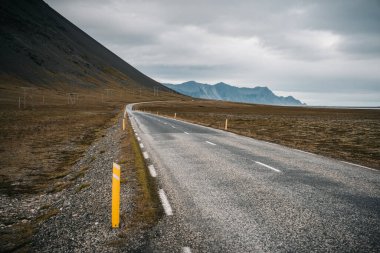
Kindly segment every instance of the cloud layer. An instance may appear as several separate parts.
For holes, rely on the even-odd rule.
[[[167,82],[180,82],[190,80],[211,83],[222,81],[239,86],[267,86],[282,93],[299,94],[298,98],[309,104],[320,105],[345,105],[380,106],[380,14],[380,2],[376,0],[360,1],[287,1],[283,0],[273,1],[180,1],[172,0],[150,1],[134,1],[114,0],[110,1],[86,0],[79,1],[69,0],[47,0],[48,4],[97,40],[124,59],[158,81]],[[331,94],[337,94],[335,100]],[[319,94],[330,94],[325,96]]]

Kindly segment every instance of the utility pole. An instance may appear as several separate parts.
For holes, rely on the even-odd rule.
[[[112,97],[112,91],[115,89],[104,89],[106,92],[106,99],[107,101],[111,94]]]
[[[27,98],[29,97],[31,100],[31,104],[33,107],[33,96],[32,92],[34,88],[30,87],[21,87],[22,90],[23,88],[23,106],[24,110],[26,108]]]
[[[158,87],[154,87],[154,96],[158,96],[158,90],[159,88]]]
[[[68,105],[72,104],[73,105],[77,103],[78,101],[78,93],[66,93],[67,95],[67,103]]]

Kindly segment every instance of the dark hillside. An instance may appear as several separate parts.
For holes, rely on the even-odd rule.
[[[36,86],[42,88],[56,89],[95,88],[108,88],[108,86],[124,86],[129,85],[152,89],[155,87],[161,90],[171,91],[169,89],[143,74],[96,41],[40,0],[1,0],[0,5],[0,84],[3,89],[9,85]]]

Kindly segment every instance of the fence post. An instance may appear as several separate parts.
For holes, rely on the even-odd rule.
[[[120,196],[120,165],[113,163],[113,168],[112,187],[112,228],[118,228],[119,226],[119,222]]]

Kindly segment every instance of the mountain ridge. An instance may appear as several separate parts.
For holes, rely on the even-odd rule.
[[[77,88],[94,89],[115,88],[124,88],[126,84],[146,88],[159,88],[170,92],[170,90],[156,81],[141,72],[125,61],[68,20],[41,0],[2,0],[0,4],[0,84],[4,87],[19,84],[43,88],[72,90]]]
[[[260,104],[281,105],[306,105],[292,96],[283,97],[275,95],[268,87],[264,86],[257,86],[253,88],[243,87],[238,87],[222,82],[214,84],[209,84],[201,83],[194,81],[188,81],[183,83],[177,84],[163,83],[165,86],[185,95],[197,98],[210,99],[230,101],[235,102],[256,103]]]

